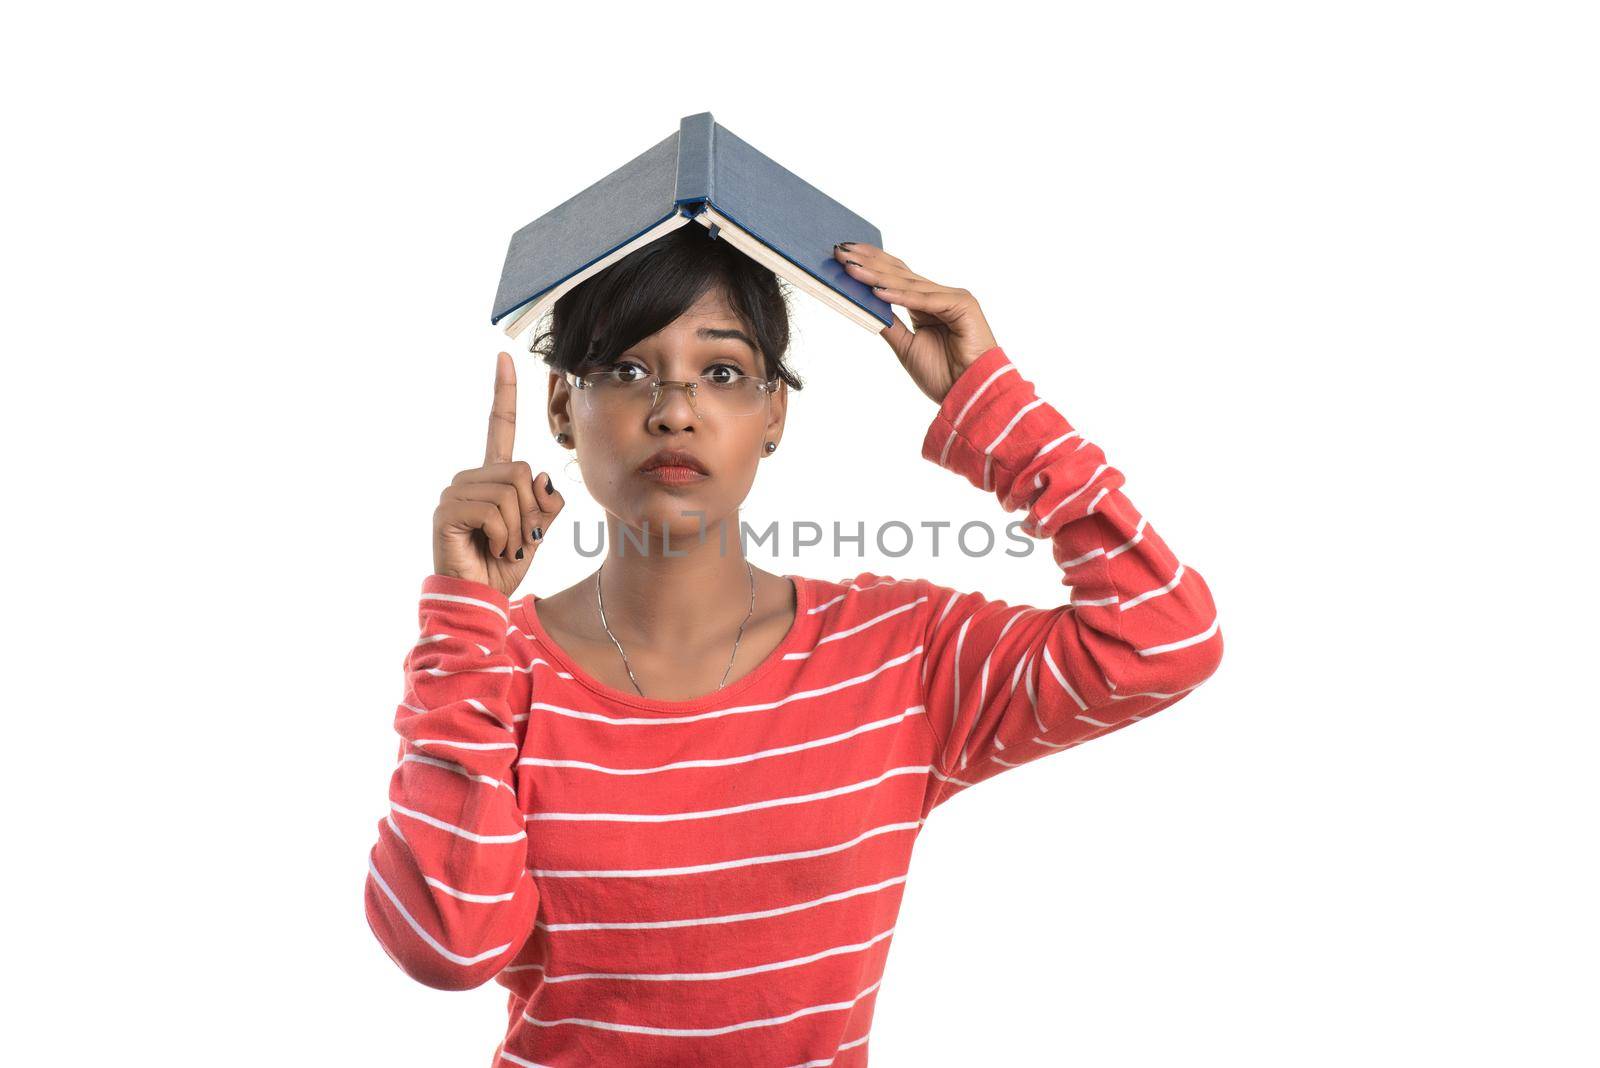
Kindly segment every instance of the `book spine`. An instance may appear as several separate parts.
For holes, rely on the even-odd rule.
[[[703,211],[706,203],[713,203],[713,138],[716,124],[710,112],[703,112],[682,118],[678,135],[678,169],[675,194],[675,202],[684,214],[693,217]]]

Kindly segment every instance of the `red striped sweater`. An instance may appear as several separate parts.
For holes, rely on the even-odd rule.
[[[434,574],[422,582],[419,640],[405,658],[406,690],[394,723],[402,741],[366,882],[365,912],[380,943],[405,973],[428,986],[463,990],[493,978],[508,989],[508,1026],[495,1065],[864,1065],[875,1002],[916,837],[930,811],[977,782],[1128,725],[1181,699],[1216,670],[1223,647],[1212,596],[1200,574],[1182,564],[1122,492],[1123,475],[1051,408],[997,346],[959,376],[927,430],[921,454],[996,496],[1006,511],[1026,510],[1024,531],[1050,541],[1072,601],[1049,608],[1010,604],[919,580],[864,573],[836,582],[793,575],[798,616],[779,646],[756,668],[715,693],[689,702],[648,699],[601,684],[572,662],[540,627],[535,595],[513,601],[487,585]]]

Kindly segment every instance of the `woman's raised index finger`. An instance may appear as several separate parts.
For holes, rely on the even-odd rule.
[[[516,402],[516,376],[513,360],[508,353],[501,351],[498,355],[492,408],[489,422],[485,458],[485,465],[509,462],[512,458],[514,442],[517,407]]]

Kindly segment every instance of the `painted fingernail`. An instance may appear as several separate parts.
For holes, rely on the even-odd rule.
[[[859,267],[862,266],[859,262],[850,259],[846,259],[845,263]]]
[[[519,547],[515,553],[516,559],[520,560],[524,558],[524,552],[523,548]]]
[[[854,242],[839,242],[835,247],[841,247],[847,249],[853,248]]]
[[[887,290],[888,287],[880,285],[875,285],[870,288],[877,290]]]
[[[552,478],[547,475],[546,492],[553,494],[555,491]]]
[[[537,527],[532,528],[531,537],[534,540],[538,540],[542,539],[542,528],[535,526]]]

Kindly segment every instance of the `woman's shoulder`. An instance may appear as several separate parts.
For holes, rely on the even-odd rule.
[[[897,615],[921,612],[934,599],[941,588],[922,577],[902,577],[870,571],[862,571],[835,579],[796,575],[808,584],[810,593],[808,613],[822,615],[827,622],[844,626],[854,625],[877,619],[887,613]]]

